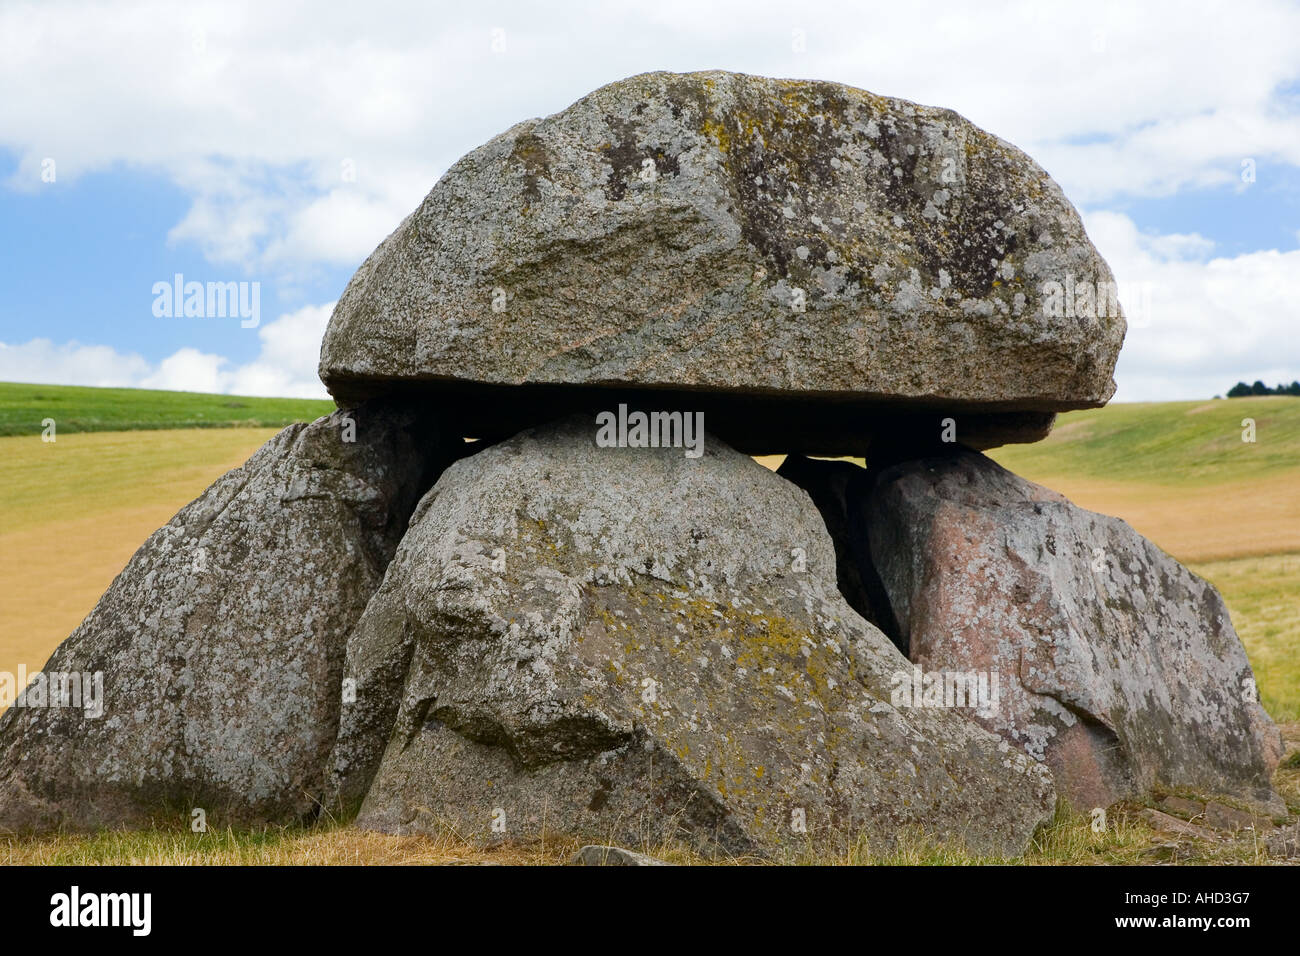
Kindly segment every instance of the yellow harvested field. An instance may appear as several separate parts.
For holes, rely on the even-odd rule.
[[[1026,476],[1064,495],[1080,507],[1121,518],[1173,556],[1186,563],[1203,562],[1300,551],[1300,468],[1293,472],[1261,477],[1250,476],[1226,485],[1183,487],[1071,478],[1066,476]]]
[[[0,598],[0,671],[16,672],[20,663],[30,672],[40,669],[58,644],[79,624],[146,538],[226,471],[241,464],[277,430],[229,428],[61,434],[55,443],[43,443],[39,436],[0,437],[0,579],[5,583]]]

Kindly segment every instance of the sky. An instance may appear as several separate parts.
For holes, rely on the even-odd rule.
[[[1209,398],[1239,381],[1300,379],[1300,1],[1048,3],[699,2],[475,3],[81,2],[0,0],[0,381],[150,387],[253,395],[326,396],[315,374],[321,334],[350,275],[458,157],[521,120],[557,112],[599,86],[642,71],[715,69],[833,81],[950,109],[1028,152],[1061,184],[1117,278],[1130,329],[1116,369],[1119,402]],[[256,324],[238,315],[197,317],[160,305],[159,288],[183,281],[242,283],[259,294]]]

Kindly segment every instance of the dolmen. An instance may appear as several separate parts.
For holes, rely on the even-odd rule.
[[[444,832],[484,844],[560,833],[600,844],[682,841],[705,853],[774,855],[809,846],[890,848],[914,836],[1014,858],[1062,806],[1083,813],[1165,789],[1194,788],[1279,810],[1270,780],[1282,747],[1218,592],[1118,519],[1092,513],[996,465],[982,450],[1044,438],[1058,412],[1105,405],[1126,326],[1112,276],[1059,187],[1023,152],[948,111],[832,84],[708,72],[644,74],[603,87],[550,118],[521,122],[462,158],[358,270],[337,304],[321,347],[320,373],[339,409],[316,422],[288,427],[154,534],[0,721],[0,828],[19,833],[188,822],[246,826],[343,818],[390,834]],[[76,705],[68,674],[103,682],[94,707]],[[786,455],[778,472],[751,456]]]

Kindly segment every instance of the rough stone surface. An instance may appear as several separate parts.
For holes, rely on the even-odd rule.
[[[648,855],[613,846],[587,845],[579,850],[572,861],[574,865],[593,866],[669,866],[674,865]]]
[[[122,825],[176,817],[188,823],[192,808],[203,808],[209,823],[299,820],[315,813],[338,720],[342,669],[348,634],[377,587],[418,498],[458,448],[438,436],[426,411],[374,403],[281,431],[239,468],[228,473],[147,540],[79,628],[53,653],[45,672],[102,672],[104,710],[98,717],[73,707],[38,706],[32,695],[0,717],[0,829],[21,831]],[[345,441],[351,421],[356,441]]]
[[[1184,821],[1155,809],[1147,808],[1140,810],[1138,816],[1155,831],[1182,837],[1192,838],[1212,842],[1219,842],[1222,838],[1211,829]]]
[[[364,795],[358,825],[390,832],[435,832],[446,825],[476,842],[558,831],[639,846],[682,837],[709,851],[767,852],[787,842],[865,836],[878,848],[915,829],[989,852],[1018,853],[1055,806],[1048,770],[955,712],[892,707],[891,678],[910,666],[882,634],[851,611],[835,588],[835,555],[822,520],[803,491],[709,436],[702,458],[688,459],[680,449],[598,449],[592,419],[575,418],[495,444],[451,466],[419,505],[388,573],[349,642],[346,672],[357,680],[357,701],[344,709],[336,758],[335,795],[344,806]]]
[[[1264,830],[1272,827],[1272,821],[1265,816],[1225,805],[1216,801],[1211,801],[1206,804],[1204,819],[1205,825],[1221,830],[1234,831],[1244,829]]]
[[[1269,778],[1281,754],[1281,736],[1257,700],[1251,667],[1219,593],[1119,520],[1085,511],[1055,493],[1013,475],[981,455],[967,452],[903,463],[881,472],[869,503],[872,554],[913,661],[932,671],[986,671],[1000,677],[1000,705],[994,714],[975,718],[1050,766],[1062,796],[1081,809],[1103,806],[1159,785],[1233,794],[1277,807]]]
[[[1277,858],[1291,860],[1300,860],[1300,823],[1294,823],[1266,833],[1264,837],[1264,844],[1269,853]]]
[[[1197,800],[1175,796],[1169,796],[1160,801],[1162,810],[1166,812],[1184,819],[1197,820],[1203,818],[1205,811],[1205,805],[1204,801]]]
[[[1126,326],[1118,306],[1091,293],[1113,289],[1112,276],[1059,187],[1026,154],[953,113],[836,84],[710,72],[643,74],[603,87],[556,115],[520,123],[458,161],[354,276],[336,307],[323,343],[320,372],[332,392],[345,403],[404,383],[470,395],[465,424],[474,434],[500,438],[574,407],[605,403],[603,389],[642,389],[644,401],[708,411],[711,430],[746,452],[860,453],[891,414],[945,410],[963,413],[963,441],[975,447],[1042,437],[1057,410],[1102,405],[1113,393],[1112,371]]]

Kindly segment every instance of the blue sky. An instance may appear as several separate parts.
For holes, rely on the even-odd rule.
[[[0,213],[6,252],[0,268],[0,341],[19,341],[25,332],[59,342],[106,343],[156,362],[185,347],[218,353],[237,363],[250,361],[257,355],[259,339],[237,321],[188,319],[160,320],[152,314],[153,283],[172,280],[175,272],[196,280],[256,280],[261,284],[262,314],[266,319],[314,303],[333,300],[340,294],[356,265],[323,264],[306,274],[287,279],[274,269],[211,262],[194,240],[168,241],[169,231],[189,210],[190,198],[163,174],[125,167],[89,173],[60,189],[26,191],[0,190]],[[12,172],[15,157],[9,152],[0,173]]]
[[[265,4],[53,3],[0,6],[0,110],[0,379],[323,396],[313,371],[328,311],[357,266],[459,156],[521,119],[557,111],[599,85],[646,69],[719,69],[829,79],[956,110],[1030,153],[1060,182],[1118,277],[1131,328],[1116,374],[1120,400],[1199,398],[1222,392],[1239,379],[1300,379],[1300,5],[1284,2],[1093,4],[821,3],[490,4]],[[178,274],[199,282],[259,282],[260,323],[245,329],[237,319],[155,316],[153,286]]]

